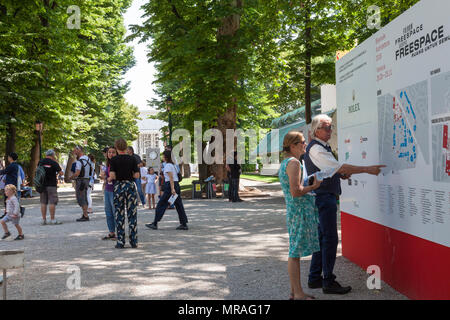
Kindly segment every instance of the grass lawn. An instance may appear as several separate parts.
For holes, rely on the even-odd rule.
[[[245,174],[241,174],[240,178],[257,181],[265,182],[270,183],[279,182],[279,178],[276,176],[263,176],[258,174],[246,173]]]
[[[180,188],[182,192],[186,190],[191,190],[192,188],[192,183],[194,180],[198,180],[198,177],[191,177],[189,178],[183,178],[181,182],[180,183]]]

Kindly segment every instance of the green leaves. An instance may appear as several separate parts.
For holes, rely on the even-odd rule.
[[[65,0],[54,1],[8,0],[0,8],[0,104],[0,136],[1,150],[5,142],[5,130],[7,123],[13,123],[11,114],[21,121],[16,122],[18,147],[28,145],[21,143],[21,139],[27,141],[29,147],[17,150],[22,160],[30,159],[30,144],[34,139],[34,121],[39,120],[44,121],[43,148],[53,148],[60,152],[68,152],[73,145],[88,140],[88,149],[96,150],[104,144],[112,144],[114,137],[122,136],[132,141],[137,133],[136,121],[130,118],[136,115],[129,110],[137,110],[132,106],[125,107],[124,96],[127,86],[121,83],[123,75],[134,63],[131,49],[125,45],[125,30],[122,15],[130,4],[131,0],[113,0],[77,1],[81,11],[81,29],[68,29],[66,23],[69,16],[66,11],[73,1]],[[126,119],[124,126],[119,119]],[[107,130],[114,132],[110,137]],[[116,115],[119,120],[111,116]]]

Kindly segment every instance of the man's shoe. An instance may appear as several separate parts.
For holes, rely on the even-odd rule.
[[[322,286],[322,279],[312,282],[308,282],[308,288],[313,289],[315,289],[322,288],[323,284]]]
[[[180,225],[180,226],[175,229],[177,230],[188,230],[188,229],[187,225]]]
[[[13,240],[24,240],[24,235],[19,235]]]
[[[85,217],[83,214],[83,216],[75,221],[80,222],[89,221],[89,217]]]
[[[116,244],[115,247],[117,249],[124,249],[124,245],[120,244]]]
[[[333,281],[333,282],[330,286],[326,287],[324,285],[323,289],[323,293],[326,294],[346,294],[350,292],[352,288],[350,287],[352,286],[342,287],[337,281]]]
[[[158,229],[156,224],[152,223],[148,224],[145,224],[145,226],[151,229],[156,230]]]
[[[131,244],[131,248],[138,248],[138,245],[136,244]]]

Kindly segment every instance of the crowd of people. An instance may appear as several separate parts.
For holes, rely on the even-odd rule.
[[[103,182],[104,208],[108,233],[102,240],[116,240],[116,248],[125,248],[125,216],[128,221],[129,231],[129,242],[132,248],[137,248],[138,243],[137,232],[137,218],[138,200],[145,209],[147,195],[148,209],[155,209],[155,221],[151,224],[146,224],[152,229],[157,229],[157,225],[169,205],[168,201],[171,196],[176,194],[177,198],[172,205],[176,208],[180,218],[180,225],[176,230],[188,230],[187,223],[187,218],[181,198],[181,192],[179,184],[179,166],[173,163],[170,150],[164,151],[164,161],[161,167],[161,177],[152,167],[147,168],[145,163],[123,139],[118,139],[113,146],[107,147],[103,150],[106,164],[100,166],[100,178]],[[20,200],[22,193],[32,191],[24,188],[26,180],[22,167],[17,163],[18,157],[17,153],[11,153],[8,157],[9,165],[5,168],[0,168],[0,189],[4,196],[5,210],[0,222],[4,230],[3,240],[11,235],[5,223],[11,223],[17,228],[18,234],[15,240],[24,240],[24,235],[19,223],[20,219],[24,214],[24,208],[20,206]],[[64,173],[57,161],[55,151],[49,149],[45,154],[45,158],[39,161],[34,182],[39,184],[39,190],[42,220],[41,225],[58,225],[62,223],[55,218],[56,208],[58,201],[58,184]],[[96,159],[92,154],[86,155],[82,146],[76,146],[71,153],[75,159],[72,165],[69,179],[73,181],[73,185],[77,202],[82,211],[82,216],[75,221],[80,222],[90,221],[89,214],[93,214],[92,195],[96,178]],[[158,202],[155,197],[157,193],[157,185],[158,181],[163,181]],[[50,220],[47,219],[47,210],[50,215]]]

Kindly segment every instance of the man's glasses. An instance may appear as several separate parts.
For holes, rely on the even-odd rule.
[[[325,131],[329,131],[333,130],[333,126],[331,125],[329,126],[325,126],[318,128],[320,129],[324,129]]]

